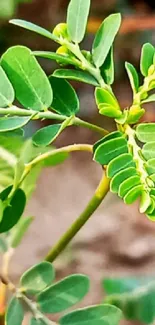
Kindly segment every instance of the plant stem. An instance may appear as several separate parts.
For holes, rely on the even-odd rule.
[[[5,108],[0,108],[0,115],[2,115],[9,116],[7,115],[14,116],[30,116],[34,115],[34,110],[32,110],[22,109],[15,106],[11,106],[11,107],[4,109]],[[85,121],[80,119],[81,118],[74,117],[72,121],[72,125],[76,125],[87,128],[96,132],[103,136],[109,133],[108,131],[103,128]],[[47,110],[46,112],[36,112],[36,114],[34,118],[31,118],[35,120],[42,119],[50,119],[55,120],[62,121],[66,120],[67,117],[65,115],[61,115],[54,113],[51,111]]]
[[[51,321],[38,310],[36,302],[31,301],[28,297],[23,294],[22,294],[19,292],[20,293],[16,295],[19,296],[20,299],[22,299],[32,313],[35,318],[39,320],[43,320],[44,324],[49,325],[56,325],[56,323],[52,321]]]
[[[61,148],[49,151],[46,152],[37,157],[29,163],[25,165],[27,171],[28,170],[29,170],[37,164],[46,159],[50,157],[54,156],[59,153],[68,153],[76,151],[87,151],[91,153],[92,153],[92,145],[86,144],[72,144],[74,145],[69,145]]]
[[[78,218],[70,227],[55,245],[49,252],[45,258],[46,261],[53,262],[60,254],[75,236],[84,225],[89,219],[99,206],[103,200],[109,190],[109,180],[104,174],[96,190],[94,195],[84,210],[80,215]]]

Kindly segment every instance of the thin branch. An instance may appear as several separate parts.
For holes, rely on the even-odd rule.
[[[109,190],[109,180],[104,174],[96,190],[94,195],[82,213],[77,219],[70,227],[55,245],[49,252],[45,258],[46,261],[53,262],[60,254],[66,247],[79,231],[90,218],[99,206],[103,200]]]

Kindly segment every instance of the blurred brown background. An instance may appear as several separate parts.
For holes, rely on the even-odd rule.
[[[90,276],[92,284],[91,291],[84,303],[96,303],[102,300],[101,278],[106,275],[120,276],[125,275],[154,274],[155,260],[155,224],[138,213],[137,204],[130,206],[126,206],[115,196],[109,194],[99,209],[77,236],[68,249],[55,263],[58,277],[74,272],[86,273]],[[43,258],[51,246],[75,219],[85,206],[93,194],[101,175],[101,168],[91,161],[89,154],[79,154],[74,155],[62,165],[52,169],[48,168],[43,172],[38,183],[38,187],[28,208],[28,212],[37,217],[23,243],[17,252],[11,266],[11,271],[15,279],[29,266]],[[122,28],[115,44],[116,74],[114,89],[123,107],[129,106],[131,99],[131,92],[124,67],[124,61],[133,62],[139,71],[139,59],[141,46],[145,42],[151,42],[155,45],[155,5],[154,1],[130,0],[92,0],[92,4],[88,29],[88,34],[82,45],[85,49],[90,49],[95,32],[104,17],[110,13],[121,11],[123,18]],[[66,11],[69,0],[34,0],[28,1],[6,0],[0,0],[0,50],[2,54],[9,46],[20,44],[28,46],[34,50],[56,50],[56,45],[48,40],[12,25],[8,25],[8,20],[13,17],[26,19],[52,30],[57,23],[65,21]],[[93,88],[83,84],[73,83],[79,95],[81,104],[81,117],[112,129],[111,120],[98,116],[93,97]],[[56,142],[57,146],[75,142],[92,143],[98,139],[97,135],[83,129],[71,128],[63,133]],[[48,75],[58,66],[53,61],[39,60]],[[145,116],[145,120],[155,121],[154,107],[150,105]],[[39,124],[31,124],[27,132],[29,136]]]

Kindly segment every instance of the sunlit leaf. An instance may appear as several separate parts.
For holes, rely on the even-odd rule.
[[[47,313],[56,313],[64,310],[74,305],[78,302],[88,293],[89,287],[89,278],[83,275],[72,275],[68,277],[67,277],[46,289],[40,293],[37,297],[37,302],[42,312]]]
[[[68,7],[67,18],[67,26],[69,35],[71,38],[75,43],[79,43],[83,40],[85,33],[87,22],[90,6],[90,0],[71,0]]]
[[[131,64],[127,62],[126,61],[125,65],[128,75],[132,89],[134,93],[134,94],[138,92],[139,84],[139,79],[138,74],[134,66]]]
[[[148,74],[149,67],[153,64],[153,58],[155,53],[155,49],[154,48],[150,43],[145,43],[147,44],[144,44],[142,48],[141,57],[140,65],[141,73],[144,75],[142,76],[147,76]]]
[[[10,106],[13,102],[15,98],[15,95],[14,90],[7,76],[1,66],[0,69],[0,107],[6,107]]]
[[[98,305],[84,308],[71,312],[68,314],[62,317],[59,321],[60,325],[95,325],[93,324],[100,325],[110,325],[110,324],[114,325],[118,325],[122,317],[122,313],[119,309],[114,306],[110,306],[110,305],[105,304],[103,305]]]
[[[55,274],[53,267],[51,263],[44,261],[46,262],[41,262],[41,263],[34,266],[25,272],[22,276],[20,280],[20,285],[23,290],[29,293],[34,294],[38,293],[45,289],[46,287],[50,285],[54,278]]]
[[[111,178],[121,170],[130,167],[136,167],[135,163],[131,154],[127,153],[125,153],[115,158],[108,164],[107,171],[107,175],[110,179]]]
[[[121,154],[126,153],[128,153],[127,141],[125,138],[121,137],[122,138],[118,138],[107,141],[98,146],[96,150],[95,149],[94,160],[96,161],[102,165],[106,165],[113,159]]]
[[[54,71],[53,76],[54,76],[58,78],[63,78],[78,81],[93,85],[93,86],[97,86],[99,85],[96,79],[88,73],[89,72],[84,71],[69,69],[59,69]]]
[[[123,182],[124,181],[130,177],[137,175],[137,173],[136,168],[132,167],[128,167],[130,168],[127,168],[119,172],[113,177],[111,181],[110,188],[111,192],[118,193],[119,189],[119,187]]]
[[[56,41],[58,40],[52,33],[45,29],[39,26],[27,21],[18,19],[13,19],[9,21],[11,22],[10,23],[26,29],[32,31],[41,35],[48,38],[53,40]]]
[[[101,67],[105,61],[106,58],[114,41],[116,35],[119,29],[121,22],[121,18],[120,14],[112,14],[105,19],[98,30],[93,43],[93,49],[92,49],[94,64],[95,62],[96,67]]]
[[[155,123],[142,123],[138,125],[136,129],[136,135],[139,141],[140,140],[142,142],[146,143],[147,142],[155,141]]]
[[[49,81],[41,67],[34,56],[33,56],[31,51],[27,48],[23,46],[15,46],[10,48],[2,55],[1,62],[2,67],[6,73],[13,86],[15,90],[16,96],[18,100],[24,107],[33,109],[37,111],[47,109],[51,105],[53,96],[52,93],[52,89],[50,85]]]

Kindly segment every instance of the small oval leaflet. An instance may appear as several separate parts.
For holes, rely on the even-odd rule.
[[[33,51],[33,55],[36,56],[37,56],[49,59],[54,60],[60,63],[60,64],[73,65],[77,62],[73,60],[73,59],[68,56],[68,57],[64,55],[58,54],[54,52],[42,51]]]
[[[148,160],[154,158],[155,158],[155,141],[150,141],[152,142],[149,142],[145,144],[144,145],[142,149],[142,154],[146,160]]]
[[[132,188],[140,184],[140,177],[138,175],[134,175],[123,181],[119,187],[119,191],[118,194],[120,197],[124,197]]]
[[[101,74],[103,78],[104,81],[109,85],[113,84],[114,80],[114,65],[113,50],[113,46],[112,46],[106,58],[104,63],[100,68]]]
[[[94,40],[93,45],[92,51],[94,63],[95,63],[96,67],[101,67],[103,63],[104,63],[107,56],[114,41],[116,35],[119,29],[121,22],[121,18],[120,14],[112,14],[105,19],[98,30]]]
[[[120,111],[120,108],[118,102],[114,96],[111,92],[105,89],[98,87],[95,90],[95,97],[97,106],[99,107],[99,105],[106,103],[110,105],[115,108],[115,109]]]
[[[22,215],[25,207],[26,202],[26,198],[25,194],[23,190],[19,188],[19,189],[16,190],[9,204],[4,210],[2,219],[0,223],[0,233],[6,232],[7,231],[14,227],[17,223]],[[10,187],[8,188],[2,192],[0,196],[3,201],[2,196],[6,195],[8,192],[6,194],[6,190],[10,192]]]
[[[33,138],[33,143],[38,146],[46,146],[53,142],[59,133],[59,132],[61,128],[61,124],[53,124],[55,125],[50,125],[46,127],[40,129],[34,134],[32,140]]]
[[[140,207],[140,213],[145,213],[148,208],[150,207],[151,203],[151,199],[150,194],[145,191],[143,191],[141,196]]]
[[[107,168],[107,175],[110,179],[111,178],[121,170],[130,167],[136,167],[136,165],[131,154],[127,153],[125,153],[113,159],[109,164]]]
[[[53,142],[66,127],[69,126],[72,120],[72,116],[69,117],[65,119],[63,123],[59,124],[50,125],[41,129],[38,130],[34,135],[32,139],[33,139],[33,143],[37,146],[46,146]]]
[[[140,69],[143,76],[147,76],[148,74],[149,67],[153,64],[153,58],[155,53],[155,49],[154,48],[150,43],[147,43],[143,45],[141,54]]]
[[[148,142],[155,141],[155,123],[142,123],[138,125],[136,129],[136,135],[138,139],[139,140],[144,143]]]
[[[120,138],[112,139],[107,141],[103,143],[98,147],[97,148],[94,155],[94,160],[101,164],[102,165],[106,165],[113,159],[119,155],[124,153],[128,153],[127,141],[125,138],[121,137]]]
[[[76,43],[80,43],[84,37],[86,28],[87,22],[90,6],[90,0],[71,0],[68,7],[67,18],[67,23],[68,33],[71,39]]]
[[[0,118],[0,132],[6,132],[15,130],[20,128],[26,125],[30,120],[32,116],[24,117],[18,117],[12,116],[14,117],[9,117],[5,118],[7,117]]]
[[[87,308],[83,308],[79,309],[76,311],[71,312],[64,316],[59,320],[60,325],[83,325],[87,324],[92,325],[98,324],[96,325],[103,325],[107,324],[118,325],[122,317],[122,313],[121,310],[114,306],[104,304],[104,305],[96,305]]]
[[[136,168],[132,167],[128,167],[130,168],[127,168],[119,172],[113,177],[111,181],[110,188],[111,192],[116,193],[118,193],[119,189],[119,187],[123,182],[124,181],[130,177],[133,176],[137,175],[137,173]]]
[[[51,263],[44,261],[46,262],[41,262],[41,263],[34,266],[25,272],[22,276],[20,280],[20,285],[23,289],[25,291],[31,294],[35,294],[40,292],[50,285],[53,280],[54,280],[55,274],[53,267]]]
[[[87,276],[81,275],[77,274],[79,275],[72,275],[68,277],[67,277],[46,289],[40,293],[37,297],[37,302],[41,311],[45,313],[56,313],[64,310],[74,305],[78,302],[88,293],[89,287],[89,280]]]
[[[22,325],[22,324],[24,317],[24,311],[19,299],[15,297],[13,297],[9,303],[5,317],[5,324],[8,325]]]
[[[6,74],[2,68],[1,66],[0,69],[0,107],[6,107],[10,106],[13,102],[15,98],[15,95],[14,90],[11,83],[10,83],[9,79],[8,79]]]
[[[57,37],[52,34],[52,33],[45,29],[35,24],[24,20],[17,19],[13,19],[9,21],[10,23],[21,27],[34,32],[39,34],[43,36],[53,40],[56,41],[58,40]]]
[[[58,69],[54,71],[53,76],[54,76],[58,78],[63,78],[67,79],[72,80],[83,82],[94,86],[99,86],[99,85],[96,79],[88,73],[89,72],[84,71],[69,69]]]
[[[124,134],[118,131],[113,131],[115,132],[110,132],[112,133],[108,134],[96,142],[93,147],[93,152],[95,153],[96,150],[100,145],[108,140],[112,140],[111,139],[122,137],[121,136]]]
[[[34,56],[33,56],[31,51],[27,48],[23,46],[15,46],[8,49],[2,56],[1,61],[1,65],[4,70],[9,78],[15,90],[16,96],[19,102],[26,108],[30,108],[36,111],[47,109],[51,105],[53,97],[52,90],[48,79],[46,75],[39,64]]]
[[[138,92],[139,84],[139,79],[138,74],[134,66],[131,64],[127,62],[125,63],[125,67],[127,71],[131,86],[134,94],[136,94]]]
[[[66,116],[71,116],[76,114],[79,110],[79,101],[75,91],[71,85],[65,79],[61,79],[51,76],[50,75],[49,80],[53,89],[53,96],[52,109],[56,111],[57,113],[62,114]]]
[[[127,204],[132,204],[142,193],[142,192],[144,189],[143,185],[138,185],[136,186],[129,191],[125,196],[124,198],[124,202]]]

